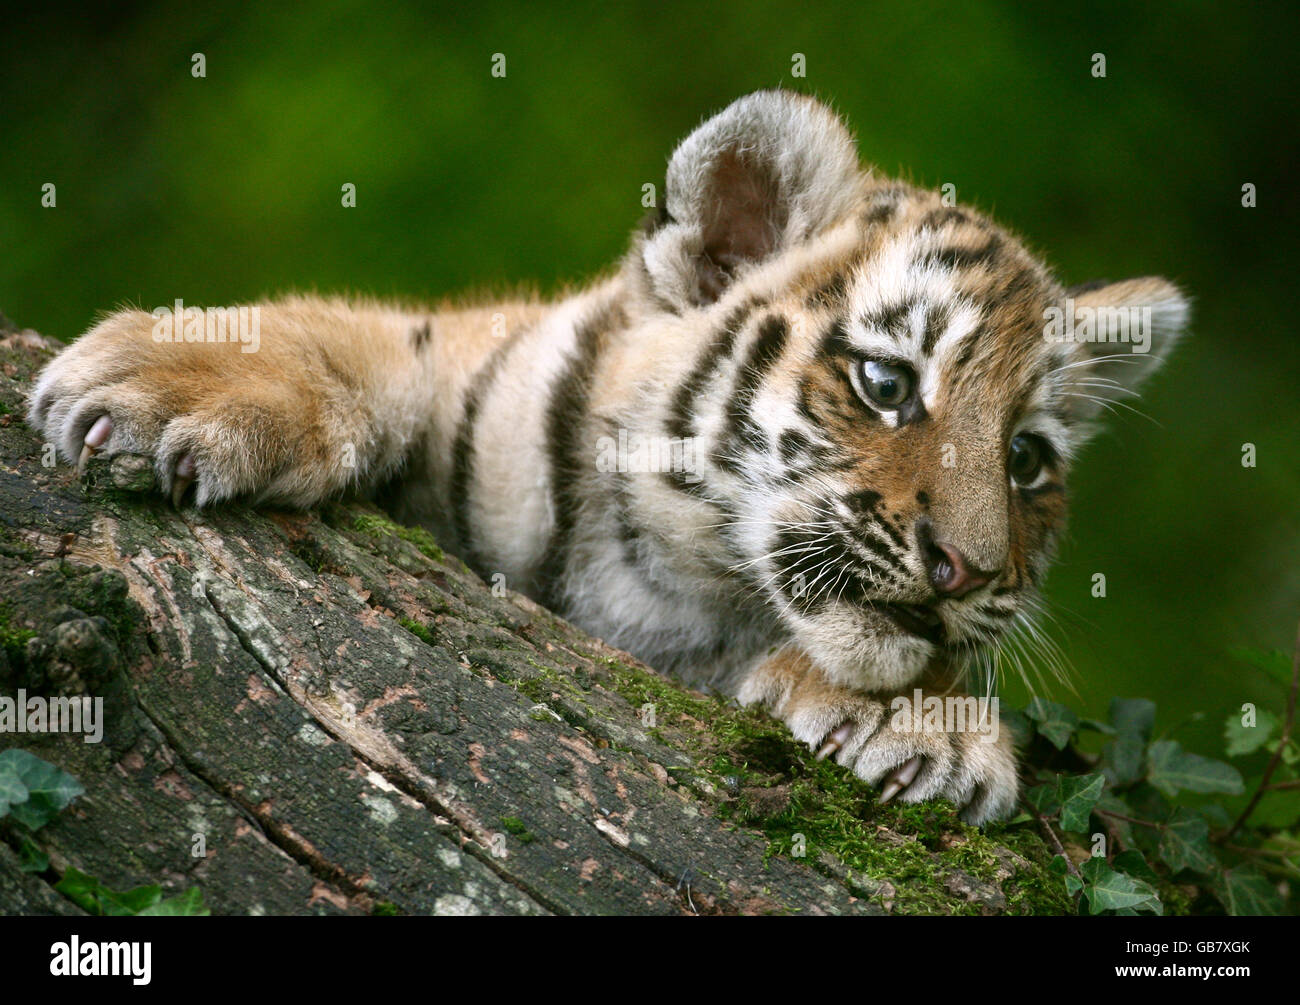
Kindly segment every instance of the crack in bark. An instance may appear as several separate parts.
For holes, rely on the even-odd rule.
[[[452,843],[487,867],[491,872],[522,894],[536,906],[553,914],[569,914],[565,907],[520,877],[501,868],[498,861],[473,828],[465,826],[460,819],[463,815],[455,807],[420,791],[425,787],[412,785],[407,777],[392,767],[375,761],[356,745],[327,718],[319,715],[311,704],[299,701],[294,692],[301,690],[286,678],[257,651],[246,631],[222,606],[206,583],[204,593],[213,609],[240,643],[241,647],[252,657],[273,682],[280,686],[294,703],[308,712],[319,726],[349,749],[353,756],[433,815],[453,822],[453,828],[445,828],[434,822],[435,829],[445,837],[451,838],[450,829],[460,840]]]
[[[210,776],[194,759],[186,755],[182,746],[147,706],[137,698],[136,705],[167,743],[168,748],[188,771],[239,812],[240,816],[257,828],[258,832],[268,844],[284,853],[289,859],[307,869],[316,879],[342,888],[349,903],[368,913],[374,905],[374,896],[361,888],[342,867],[327,860],[287,825],[259,812],[258,807],[240,798],[231,784]]]

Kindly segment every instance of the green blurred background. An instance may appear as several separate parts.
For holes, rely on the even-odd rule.
[[[1038,4],[756,4],[504,5],[447,13],[413,4],[344,3],[193,11],[133,2],[67,15],[48,9],[7,16],[0,74],[0,308],[18,323],[70,340],[101,310],[120,303],[230,303],[294,287],[423,298],[532,280],[549,292],[614,262],[640,213],[641,185],[659,181],[670,149],[705,113],[752,89],[783,84],[830,98],[856,129],[864,159],[928,185],[956,183],[959,198],[991,211],[1048,256],[1067,282],[1161,272],[1183,283],[1197,301],[1194,332],[1139,405],[1155,422],[1125,414],[1091,447],[1074,480],[1074,522],[1049,588],[1082,697],[1054,696],[1101,715],[1111,695],[1148,696],[1190,745],[1217,754],[1223,714],[1247,699],[1279,707],[1281,690],[1226,654],[1235,645],[1291,650],[1300,609],[1300,343],[1295,332],[1295,182],[1283,176],[1297,158],[1295,19],[1284,7],[1096,3],[1069,13]],[[43,183],[57,184],[57,209],[40,207]],[[1242,184],[1258,186],[1258,209],[1241,207]],[[1106,573],[1108,597],[1090,596],[1092,573]],[[357,185],[357,208],[340,207],[343,183]],[[1242,443],[1256,444],[1258,467],[1242,467]],[[207,78],[191,77],[192,53],[205,54]],[[1091,76],[1092,53],[1105,53],[1107,77]],[[489,74],[495,52],[507,56],[505,79]],[[805,54],[807,77],[792,77],[794,53]]]

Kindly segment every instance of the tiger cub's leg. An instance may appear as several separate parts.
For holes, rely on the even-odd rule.
[[[92,453],[138,452],[153,455],[161,487],[179,503],[192,484],[199,505],[239,496],[306,507],[347,487],[368,485],[394,471],[429,418],[430,374],[420,340],[428,338],[428,320],[396,311],[304,297],[240,309],[189,309],[173,319],[132,309],[114,313],[53,359],[40,375],[30,400],[29,422],[47,436],[69,462],[82,462]]]
[[[789,646],[764,660],[745,678],[737,695],[742,704],[760,704],[788,726],[794,736],[824,756],[831,756],[871,785],[882,785],[881,802],[897,797],[908,803],[943,797],[959,807],[963,819],[976,824],[1008,816],[1017,802],[1017,768],[1009,729],[996,728],[996,711],[985,709],[993,721],[970,721],[960,730],[937,728],[935,721],[912,715],[916,694],[874,694],[857,691],[829,682],[802,651]],[[950,692],[929,692],[924,696],[945,699],[959,697]]]

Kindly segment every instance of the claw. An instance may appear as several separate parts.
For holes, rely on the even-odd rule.
[[[888,802],[909,785],[915,778],[921,766],[921,756],[913,756],[892,771],[886,780],[879,798],[878,802],[883,804]]]
[[[852,723],[844,723],[830,734],[815,756],[816,760],[822,760],[834,753],[844,745],[852,734]]]
[[[108,415],[102,415],[95,421],[86,434],[77,464],[78,475],[84,474],[86,464],[89,459],[111,436],[113,429],[112,418]]]
[[[173,505],[176,509],[180,508],[185,495],[194,480],[195,474],[195,462],[192,454],[185,454],[177,464],[173,477],[171,496]]]

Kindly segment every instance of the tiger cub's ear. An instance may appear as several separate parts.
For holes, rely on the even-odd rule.
[[[1052,340],[1067,344],[1069,362],[1062,371],[1073,411],[1084,418],[1093,418],[1108,400],[1127,402],[1136,392],[1136,388],[1162,364],[1185,331],[1190,317],[1190,301],[1176,285],[1160,277],[1143,277],[1111,283],[1097,281],[1068,290],[1065,303],[1048,311],[1046,334]]]
[[[737,271],[811,237],[848,213],[861,193],[862,177],[853,140],[835,113],[813,98],[789,92],[764,91],[741,98],[701,125],[680,144],[669,161],[660,216],[638,247],[649,284],[659,302],[676,311],[717,301]]]

